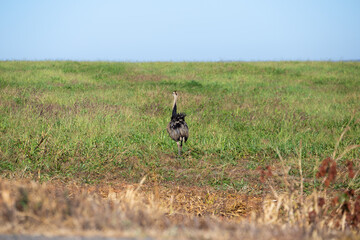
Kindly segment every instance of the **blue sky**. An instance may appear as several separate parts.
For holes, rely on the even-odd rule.
[[[188,1],[132,0],[124,1],[100,0],[96,1],[86,0],[0,0],[0,60],[84,60],[95,61],[99,60],[112,61],[262,61],[275,60],[331,60],[335,61],[360,59],[360,0],[335,0],[272,1],[210,0],[204,1],[196,0]]]

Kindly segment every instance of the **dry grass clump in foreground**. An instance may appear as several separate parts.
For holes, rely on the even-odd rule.
[[[358,180],[360,170],[354,169],[353,161],[348,160],[342,163],[345,167],[339,168],[340,161],[347,152],[360,147],[360,145],[353,145],[349,146],[340,154],[337,153],[337,149],[341,140],[349,129],[348,125],[344,130],[335,146],[332,156],[324,159],[319,166],[316,172],[315,176],[320,185],[314,188],[313,192],[307,196],[303,194],[304,180],[302,172],[301,143],[298,153],[298,157],[300,179],[290,178],[286,169],[283,158],[278,150],[276,149],[281,162],[283,171],[282,178],[286,190],[283,194],[276,190],[274,178],[271,167],[261,168],[257,168],[260,172],[260,181],[265,182],[272,192],[272,196],[263,202],[263,213],[259,220],[269,224],[274,223],[286,225],[294,225],[313,231],[319,229],[327,231],[337,230],[346,231],[352,231],[359,236],[360,224],[360,196],[359,189],[352,189],[356,180]],[[347,188],[336,190],[334,186],[337,179],[345,179]]]
[[[158,239],[244,239],[324,239],[338,238],[355,239],[359,237],[358,233],[347,231],[338,231],[322,225],[307,224],[301,226],[290,221],[286,223],[275,221],[266,222],[267,215],[261,215],[257,218],[249,219],[239,222],[233,221],[215,216],[211,217],[199,217],[181,213],[168,209],[152,194],[144,194],[141,190],[141,184],[136,188],[130,188],[115,192],[110,190],[106,198],[95,192],[91,192],[88,188],[78,188],[74,191],[77,186],[68,186],[54,185],[50,183],[40,184],[32,182],[20,182],[1,180],[0,185],[0,232],[10,234],[34,234],[57,235],[96,235],[118,237],[150,237]]]

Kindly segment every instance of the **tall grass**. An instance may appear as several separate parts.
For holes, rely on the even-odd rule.
[[[338,146],[340,150],[360,142],[360,128],[351,117],[360,106],[360,64],[352,62],[327,62],[191,63],[121,63],[99,62],[0,62],[0,170],[2,176],[39,177],[44,180],[55,178],[75,178],[85,182],[119,179],[137,183],[146,173],[155,174],[160,181],[191,185],[207,185],[248,191],[254,177],[249,174],[258,165],[278,165],[275,149],[278,149],[287,161],[287,165],[296,166],[297,147],[302,141],[303,175],[310,178],[317,161],[331,155],[336,141],[344,126],[349,125],[352,129]],[[165,129],[171,113],[172,90],[179,91],[179,110],[187,113],[187,120],[190,130],[190,136],[182,159],[176,158],[176,144],[168,137]],[[344,159],[359,159],[360,153],[358,149],[345,154]],[[300,174],[295,170],[290,170],[290,174]],[[360,116],[356,111],[355,120]]]

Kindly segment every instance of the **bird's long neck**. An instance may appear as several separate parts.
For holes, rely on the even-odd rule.
[[[176,104],[177,98],[175,95],[174,100],[173,107],[172,116],[173,117],[175,117],[177,113],[177,108]]]

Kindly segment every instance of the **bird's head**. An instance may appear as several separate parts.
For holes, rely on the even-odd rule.
[[[173,95],[175,99],[178,95],[176,91],[173,91],[172,95]]]

